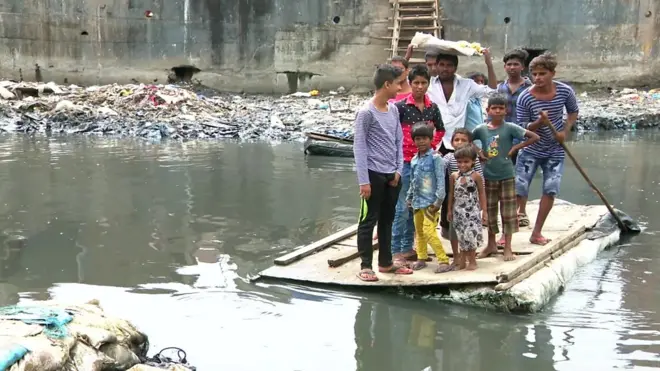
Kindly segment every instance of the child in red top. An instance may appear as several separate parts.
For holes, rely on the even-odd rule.
[[[410,134],[412,126],[418,122],[427,122],[429,126],[435,129],[431,148],[436,148],[444,136],[444,127],[439,109],[436,104],[431,102],[426,94],[430,81],[430,75],[427,67],[423,65],[417,65],[411,68],[408,78],[412,90],[409,96],[405,99],[395,103],[398,110],[403,133],[403,154],[404,164],[401,178],[402,188],[400,192],[393,223],[392,242],[392,248],[393,258],[399,263],[403,263],[407,260],[416,260],[416,255],[413,249],[414,229],[412,213],[406,205],[406,195],[410,185],[411,171],[410,162],[417,152],[417,148]]]

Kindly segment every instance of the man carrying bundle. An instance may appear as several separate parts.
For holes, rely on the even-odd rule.
[[[484,48],[483,54],[488,73],[488,85],[480,85],[471,79],[461,77],[456,75],[458,63],[458,56],[447,54],[437,54],[435,68],[437,76],[432,78],[428,94],[432,101],[439,107],[445,128],[445,134],[438,150],[443,155],[455,151],[450,142],[455,129],[465,127],[468,104],[472,98],[482,98],[491,93],[496,91],[497,85],[497,79],[489,50]],[[441,220],[442,236],[447,239],[449,223],[447,219],[447,197],[442,205]]]

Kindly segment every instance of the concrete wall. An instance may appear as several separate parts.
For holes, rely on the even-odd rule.
[[[326,87],[329,81],[336,86],[368,85],[375,63],[383,61],[387,55],[384,49],[387,40],[374,40],[370,36],[386,34],[389,6],[385,0],[379,7],[365,0],[52,0],[0,0],[0,76],[18,78],[20,69],[25,79],[34,79],[35,64],[39,65],[44,79],[62,83],[66,77],[69,83],[94,83],[123,82],[131,80],[164,82],[171,67],[183,64],[195,65],[203,71],[197,77],[207,84],[229,90],[264,91],[287,91],[287,76],[276,72],[301,71],[322,75],[307,81],[307,86]],[[148,20],[143,14],[150,9],[155,16]],[[338,23],[332,21],[339,16]]]
[[[455,40],[472,40],[491,46],[499,63],[506,48],[523,47],[548,50],[557,53],[559,62],[558,76],[570,81],[587,83],[618,81],[624,83],[635,84],[659,79],[655,76],[660,70],[657,60],[660,50],[660,0],[526,0],[453,0],[443,3],[445,14],[445,38]],[[470,58],[460,70],[476,69],[485,70],[481,61]]]
[[[203,71],[195,76],[206,84],[219,89],[241,91],[282,92],[288,90],[287,72],[303,72],[317,75],[301,84],[299,88],[369,87],[374,64],[387,60],[389,41],[378,38],[388,35],[390,9],[386,0],[30,0],[0,0],[0,77],[34,79],[37,63],[44,80],[84,84],[138,81],[164,83],[170,68],[180,65],[194,65]],[[548,49],[558,52],[561,65],[560,76],[573,81],[607,80],[636,78],[657,72],[659,2],[651,0],[531,0],[524,2],[513,0],[453,0],[442,5],[445,10],[445,36],[449,39],[467,39],[493,46],[494,56],[499,59],[506,47],[522,46]],[[472,58],[461,63],[461,71],[480,68],[483,64],[479,59]],[[148,20],[143,14],[150,9],[155,16]]]

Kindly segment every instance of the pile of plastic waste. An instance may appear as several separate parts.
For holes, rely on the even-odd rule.
[[[654,89],[646,91],[627,88],[620,90],[612,90],[606,95],[592,97],[586,92],[579,95],[580,114],[576,125],[578,130],[586,131],[603,130],[629,130],[658,127],[660,126],[660,89]]]
[[[0,81],[0,132],[105,135],[119,137],[140,137],[157,140],[168,138],[176,140],[229,138],[247,140],[285,141],[304,139],[304,132],[316,132],[344,138],[352,138],[354,114],[369,97],[365,95],[349,95],[341,89],[335,92],[301,92],[280,96],[222,94],[192,86],[166,85],[111,85],[82,87],[73,85],[63,86],[52,83],[39,83]],[[658,126],[660,122],[660,90],[643,91],[624,89],[620,91],[613,90],[605,96],[592,97],[585,93],[579,96],[580,113],[576,129],[586,131],[594,130],[629,129]]]
[[[204,139],[221,138],[277,140],[293,140],[302,138],[304,131],[350,131],[357,109],[366,98],[332,91],[323,97],[318,97],[318,92],[293,94],[284,96],[245,96],[197,92],[189,87],[170,85],[118,85],[92,86],[85,88],[73,85],[61,86],[51,83],[42,84],[22,82],[0,81],[0,130],[6,132],[62,134],[94,134],[142,137],[153,139],[169,138],[176,139]]]
[[[66,370],[113,371],[127,370],[132,371],[194,371],[195,368],[187,364],[185,352],[177,348],[178,360],[167,357],[161,352],[150,358],[147,353],[149,347],[148,338],[128,321],[106,315],[100,307],[97,301],[79,305],[67,305],[51,301],[46,301],[28,305],[19,305],[0,308],[0,369],[11,371],[25,371],[29,370],[52,371]]]

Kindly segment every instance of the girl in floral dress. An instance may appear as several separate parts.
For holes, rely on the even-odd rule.
[[[483,177],[472,169],[477,159],[477,153],[473,146],[465,146],[456,150],[454,154],[458,167],[458,171],[451,174],[449,188],[448,213],[448,220],[452,222],[458,238],[461,252],[458,265],[459,269],[473,270],[477,268],[476,257],[476,251],[483,243],[483,225],[487,224],[486,201],[484,182]]]

